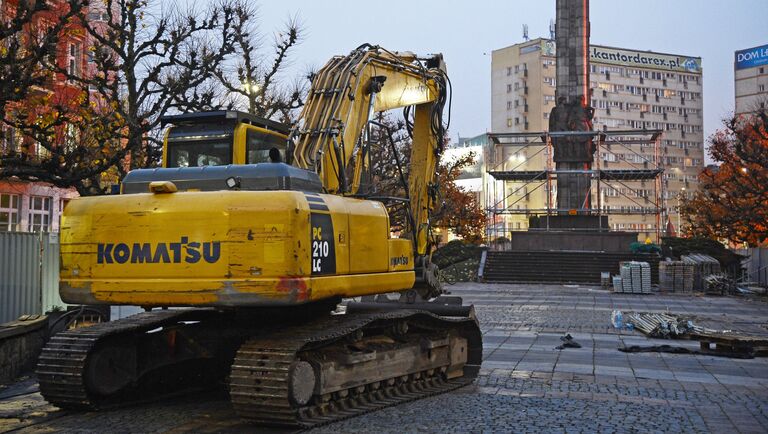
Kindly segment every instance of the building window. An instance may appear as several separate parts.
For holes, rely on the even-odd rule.
[[[81,75],[82,57],[82,51],[80,43],[73,43],[69,45],[69,67],[68,72],[70,76],[78,77]]]
[[[513,126],[513,122],[511,118],[508,118],[507,121],[507,127],[511,127]]]
[[[52,201],[50,197],[35,196],[31,196],[29,203],[29,212],[28,216],[29,222],[29,232],[47,232],[50,230],[51,214],[51,203]]]
[[[512,90],[512,86],[511,84],[507,84],[507,93],[510,93]]]
[[[0,194],[0,231],[16,231],[19,229],[20,213],[20,196],[16,194]]]
[[[759,84],[758,87],[758,91],[760,92],[764,92],[765,90],[765,84]]]
[[[512,74],[512,67],[507,67],[507,76],[513,75]]]
[[[18,131],[11,127],[6,127],[2,129],[2,137],[0,137],[0,154],[5,155],[13,154],[21,151],[21,147],[22,143],[20,135],[19,136]]]

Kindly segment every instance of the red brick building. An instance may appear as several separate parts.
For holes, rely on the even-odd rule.
[[[74,188],[64,189],[40,182],[27,182],[12,179],[0,181],[0,231],[58,232],[60,214],[67,201],[78,195]],[[33,88],[26,102],[10,104],[7,110],[26,113],[30,120],[41,115],[40,111],[52,106],[74,104],[82,94],[82,87],[68,80],[64,74],[53,74],[45,86]],[[87,33],[77,20],[72,20],[66,27],[57,43],[55,61],[60,68],[66,68],[71,75],[92,74],[94,69],[90,57],[92,45]],[[48,151],[29,137],[3,124],[0,131],[0,153],[6,155],[10,153],[22,153],[32,158],[45,158]],[[24,42],[32,44],[66,12],[66,2],[59,0],[48,0],[52,10],[36,14],[22,36]],[[0,19],[8,19],[13,16],[18,0],[0,0]],[[73,131],[66,125],[57,129],[56,140],[58,146],[67,146],[67,140],[73,140]],[[106,14],[95,5],[86,14],[89,21],[96,22],[107,19]]]

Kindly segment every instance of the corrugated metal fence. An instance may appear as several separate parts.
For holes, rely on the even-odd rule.
[[[752,248],[748,249],[739,250],[738,253],[749,255],[749,259],[745,261],[747,266],[746,275],[746,280],[759,283],[768,286],[768,248]]]
[[[56,306],[65,307],[58,294],[59,260],[59,252],[58,233],[37,233],[0,232],[0,323],[13,320],[24,314],[38,314],[49,310]]]

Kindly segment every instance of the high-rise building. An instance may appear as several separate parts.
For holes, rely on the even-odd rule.
[[[669,212],[668,217],[674,227],[678,226],[677,210],[680,197],[697,188],[698,176],[704,165],[701,59],[697,57],[590,45],[590,102],[595,111],[593,122],[595,130],[662,130],[658,149],[658,161],[664,169],[661,203]],[[555,104],[556,74],[555,41],[541,38],[492,51],[492,132],[497,133],[530,133],[547,131],[549,114]],[[649,203],[650,181],[602,185],[600,193],[593,187],[593,195],[600,194],[601,210],[639,211]],[[656,150],[652,143],[625,144],[614,149],[599,149],[599,167],[606,169],[626,169],[647,167],[647,161],[653,161]],[[552,203],[546,188],[522,187],[518,182],[507,185],[485,202],[521,209],[543,209]],[[535,171],[547,168],[547,154],[533,148],[510,149],[502,157],[506,170]],[[608,213],[611,229],[641,232],[640,237],[651,236],[657,229],[656,218],[639,213],[635,214]],[[506,217],[511,228],[526,229],[527,218],[523,213]],[[665,220],[660,230],[666,230]]]
[[[736,51],[734,62],[735,94],[735,114],[738,116],[753,113],[760,109],[768,109],[768,44],[762,46]]]

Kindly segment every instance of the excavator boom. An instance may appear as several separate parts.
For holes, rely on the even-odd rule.
[[[360,175],[367,162],[365,155],[367,125],[375,113],[394,109],[415,107],[414,114],[408,185],[409,208],[413,218],[416,256],[428,255],[429,213],[433,206],[429,196],[430,187],[435,181],[436,169],[444,140],[443,109],[446,101],[448,80],[442,55],[435,55],[427,59],[420,59],[412,53],[396,53],[365,44],[347,55],[332,58],[315,76],[298,124],[291,133],[296,143],[294,153],[297,166],[318,172],[325,190],[333,194],[356,195],[360,192]],[[351,172],[355,174],[350,180],[346,174]]]

